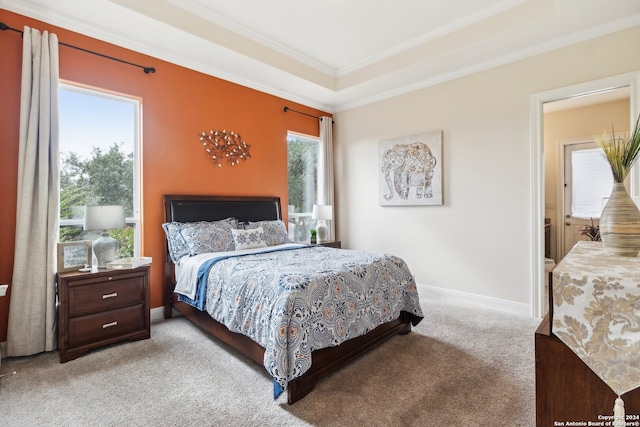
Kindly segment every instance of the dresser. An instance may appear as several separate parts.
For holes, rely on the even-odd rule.
[[[58,302],[58,342],[60,362],[67,362],[83,355],[92,349],[124,340],[137,340],[150,338],[150,330],[149,265],[134,269],[110,270],[100,270],[96,272],[74,272],[58,273],[57,278]]]
[[[616,397],[615,388],[631,390],[622,394],[628,425],[640,425],[640,388],[630,381],[638,378],[639,367],[636,348],[638,316],[637,302],[640,298],[640,257],[619,257],[609,254],[599,242],[579,241],[554,270],[548,314],[535,332],[536,410],[537,427],[563,425],[609,425],[606,420],[611,420]]]

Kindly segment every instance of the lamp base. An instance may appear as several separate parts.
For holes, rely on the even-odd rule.
[[[98,268],[106,268],[106,263],[110,262],[116,259],[118,245],[118,241],[108,236],[104,236],[97,240],[93,244],[93,250],[96,256],[98,263]]]
[[[328,241],[328,227],[324,222],[323,220],[320,220],[316,227],[316,235],[317,243],[323,243]]]

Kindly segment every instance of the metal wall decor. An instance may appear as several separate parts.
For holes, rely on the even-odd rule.
[[[200,140],[207,153],[216,166],[221,167],[224,160],[232,166],[239,164],[241,159],[247,161],[247,157],[251,157],[249,151],[250,145],[244,142],[239,134],[232,132],[227,132],[224,128],[221,132],[212,130],[208,133],[202,132],[200,136]]]

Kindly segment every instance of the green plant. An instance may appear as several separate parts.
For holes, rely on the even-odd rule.
[[[120,258],[132,257],[134,252],[134,230],[132,226],[127,226],[122,229],[115,229],[109,231],[109,235],[118,241],[118,253],[117,257]]]
[[[625,140],[623,137],[617,137],[612,126],[612,131],[610,135],[606,133],[596,139],[611,167],[615,182],[622,183],[635,163],[640,153],[640,116],[639,116],[630,138]]]
[[[587,225],[583,226],[580,230],[582,235],[588,236],[591,241],[601,241],[599,226],[595,226],[593,220],[593,218],[591,218],[591,225]]]

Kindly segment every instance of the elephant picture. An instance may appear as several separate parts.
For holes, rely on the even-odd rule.
[[[380,159],[380,205],[442,205],[441,184],[441,167],[439,159],[441,151],[441,131],[427,134],[384,141],[381,141],[379,149]]]

